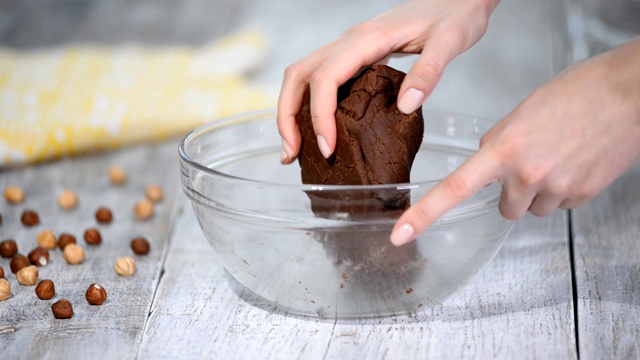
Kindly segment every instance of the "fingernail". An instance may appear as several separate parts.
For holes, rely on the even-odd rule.
[[[282,147],[283,151],[281,155],[281,159],[283,160],[290,159],[292,156],[293,151],[292,148],[284,138],[281,138]]]
[[[322,135],[318,135],[317,138],[318,147],[322,154],[325,158],[329,158],[331,155],[331,151],[326,140]]]
[[[414,234],[414,230],[412,226],[407,223],[392,231],[390,238],[391,243],[396,246],[400,246],[405,244],[412,240]]]
[[[405,114],[409,114],[414,111],[424,103],[425,93],[421,91],[414,88],[410,88],[404,93],[400,99],[398,99],[397,106],[399,110]]]

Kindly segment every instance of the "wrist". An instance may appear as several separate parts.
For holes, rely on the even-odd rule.
[[[480,0],[484,7],[487,12],[487,15],[490,15],[494,10],[500,2],[502,0]]]
[[[500,2],[500,0],[471,0],[472,3],[475,3],[475,5],[478,9],[480,11],[485,14],[486,20],[487,18],[488,20],[492,13]]]
[[[637,38],[607,52],[600,55],[605,59],[608,71],[610,91],[614,94],[611,99],[613,106],[619,107],[620,117],[629,120],[632,127],[628,129],[636,134],[636,138],[640,141],[640,100],[640,64],[637,59],[640,59],[640,37]],[[637,157],[640,157],[640,144],[637,148]]]
[[[623,104],[629,107],[627,112],[635,121],[636,125],[640,126],[640,95],[640,63],[637,62],[640,57],[640,37],[639,37],[603,54],[606,59],[611,79],[614,79],[612,86],[614,92],[619,99],[623,99]]]

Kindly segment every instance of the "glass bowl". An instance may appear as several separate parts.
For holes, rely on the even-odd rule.
[[[491,184],[449,212],[411,243],[401,247],[395,247],[388,241],[391,229],[402,210],[383,211],[368,205],[372,201],[405,200],[414,204],[441,179],[454,170],[478,148],[480,137],[494,124],[490,121],[472,116],[433,110],[424,110],[425,128],[424,140],[412,168],[411,183],[368,186],[328,186],[301,184],[299,164],[280,165],[281,141],[277,130],[275,110],[266,110],[218,120],[198,128],[185,137],[179,147],[182,187],[191,201],[200,226],[225,268],[239,283],[286,312],[325,317],[370,317],[412,313],[423,307],[439,304],[467,283],[493,259],[509,232],[512,222],[503,218],[498,211],[500,184]],[[340,210],[359,209],[355,213]]]

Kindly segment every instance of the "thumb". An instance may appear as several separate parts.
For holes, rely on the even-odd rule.
[[[464,50],[457,45],[459,36],[453,33],[446,34],[441,32],[440,34],[434,34],[425,44],[421,54],[408,73],[402,83],[399,93],[397,105],[399,110],[407,115],[420,107],[435,88],[443,73],[446,66],[459,54]]]

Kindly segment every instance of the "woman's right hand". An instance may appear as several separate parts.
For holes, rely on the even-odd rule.
[[[283,146],[282,163],[291,163],[297,155],[301,144],[301,136],[295,119],[302,105],[303,96],[307,86],[310,86],[310,107],[313,124],[320,150],[325,157],[329,157],[335,149],[336,139],[335,112],[337,108],[337,89],[364,67],[379,62],[392,53],[402,53],[421,54],[405,78],[399,92],[398,107],[403,113],[411,113],[420,106],[432,92],[449,62],[475,44],[485,33],[489,17],[499,0],[409,0],[370,20],[351,28],[334,41],[318,49],[286,69],[279,98],[277,120]]]

